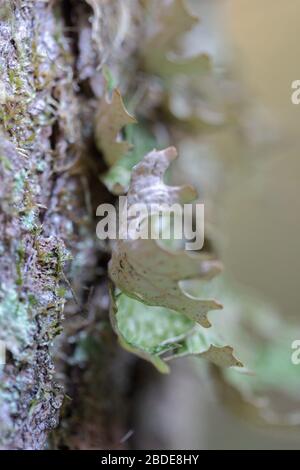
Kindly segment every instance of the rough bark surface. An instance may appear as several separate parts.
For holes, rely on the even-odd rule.
[[[103,92],[103,80],[99,65],[110,56],[110,65],[117,70],[121,67],[117,58],[121,55],[125,66],[135,50],[134,27],[129,44],[119,39],[117,44],[111,42],[117,26],[107,19],[118,17],[118,2],[51,0],[1,0],[0,8],[0,219],[0,340],[4,341],[7,349],[7,362],[0,372],[0,447],[6,449],[43,449],[50,431],[57,427],[61,413],[60,428],[51,437],[52,448],[99,448],[109,445],[118,447],[123,431],[124,417],[119,406],[127,391],[128,358],[117,349],[108,323],[105,272],[107,257],[106,248],[95,239],[94,206],[110,198],[96,177],[102,164],[93,142],[93,118],[98,99]],[[138,15],[137,1],[130,1],[130,8]]]

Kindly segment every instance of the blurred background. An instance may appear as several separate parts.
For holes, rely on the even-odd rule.
[[[7,363],[0,367],[0,449],[204,449],[298,449],[300,440],[300,203],[300,107],[295,81],[300,80],[300,0],[9,0],[0,0],[0,338],[7,346]],[[205,255],[224,270],[212,279],[191,279],[195,266],[189,257],[181,264],[161,266],[156,248],[130,245],[130,261],[117,255],[116,244],[96,238],[96,208],[103,203],[115,204],[119,195],[128,191],[132,169],[150,150],[176,146],[179,156],[166,173],[165,182],[170,185],[193,184],[205,209]],[[215,306],[214,299],[224,307],[207,313],[212,328],[203,328],[207,304]],[[198,309],[187,318],[185,304],[193,296]],[[208,353],[212,344],[221,350],[220,356]],[[114,272],[108,267],[112,255],[117,267]],[[197,268],[203,276],[208,258]]]
[[[207,289],[224,305],[224,311],[209,314],[214,327],[228,340],[249,370],[244,373],[220,370],[196,359],[183,359],[172,364],[170,376],[159,376],[142,362],[138,367],[138,386],[133,422],[134,433],[129,442],[136,448],[258,449],[299,448],[300,426],[300,366],[292,363],[292,342],[300,338],[299,304],[300,234],[300,176],[299,143],[300,106],[292,104],[292,82],[300,77],[299,25],[300,1],[266,0],[190,0],[187,4],[191,12],[199,17],[199,23],[181,38],[181,48],[188,57],[205,52],[212,58],[212,70],[201,78],[183,74],[169,80],[169,108],[180,124],[185,123],[185,131],[175,122],[170,131],[172,143],[178,147],[180,156],[172,171],[172,180],[177,183],[191,182],[197,189],[206,209],[206,234],[224,265],[224,274]]]

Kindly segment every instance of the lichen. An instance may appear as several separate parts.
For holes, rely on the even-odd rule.
[[[58,204],[56,186],[60,181],[53,171],[54,166],[66,157],[67,150],[60,152],[60,144],[56,141],[55,130],[61,110],[74,95],[72,84],[73,64],[68,40],[63,34],[63,17],[61,12],[57,15],[58,2],[51,8],[46,2],[16,1],[0,9],[0,67],[1,71],[0,144],[0,269],[0,338],[5,342],[8,362],[0,371],[0,447],[19,449],[43,448],[48,430],[57,425],[58,413],[62,400],[62,387],[56,383],[51,349],[53,340],[62,330],[65,277],[63,271],[70,256],[60,226],[65,216],[60,216],[57,224],[56,208]],[[67,142],[71,142],[70,133],[74,132],[70,127],[65,131],[62,123],[60,136],[65,138],[64,133],[68,131]]]
[[[31,321],[29,313],[30,307],[29,302],[20,301],[19,294],[11,287],[1,283],[0,288],[0,323],[1,339],[5,341],[6,347],[13,355],[21,360],[28,355],[28,351],[25,349],[29,347],[33,340],[34,327]]]

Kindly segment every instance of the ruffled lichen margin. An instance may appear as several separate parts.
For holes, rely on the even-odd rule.
[[[106,90],[103,82],[104,66],[108,65],[119,86],[123,97],[129,88],[133,96],[139,80],[149,74],[146,88],[151,91],[145,100],[144,111],[165,100],[161,85],[157,88],[156,70],[153,66],[153,59],[159,59],[159,71],[175,74],[182,65],[163,60],[167,57],[145,57],[141,62],[141,44],[145,32],[144,21],[146,0],[0,0],[0,298],[0,339],[7,345],[6,364],[0,371],[0,447],[6,449],[43,449],[47,445],[55,449],[64,448],[78,449],[122,447],[122,437],[126,432],[124,414],[132,357],[125,354],[118,348],[108,319],[107,265],[109,257],[107,247],[96,239],[94,215],[99,204],[114,199],[101,184],[98,175],[105,174],[105,148],[98,149],[94,133],[95,116],[99,117]],[[190,29],[195,21],[185,10],[183,0],[175,0],[174,9],[180,13],[179,31],[167,31],[166,49],[183,32]],[[210,61],[204,55],[188,63],[190,72],[207,72]],[[162,16],[161,27],[172,24],[169,13]],[[158,51],[145,42],[147,50],[152,53]]]

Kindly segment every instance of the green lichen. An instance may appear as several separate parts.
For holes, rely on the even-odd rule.
[[[12,287],[1,284],[0,289],[0,331],[5,332],[5,338],[3,335],[3,340],[5,341],[7,350],[9,350],[15,357],[20,359],[28,356],[28,350],[26,350],[32,343],[34,328],[30,314],[30,303],[26,300],[20,300],[19,293]]]
[[[142,156],[148,153],[152,149],[159,146],[155,139],[143,123],[126,126],[124,132],[126,141],[130,143],[132,149],[130,151],[127,155],[125,155],[103,175],[101,175],[101,180],[110,191],[114,192],[115,188],[120,188],[122,192],[126,192],[129,185],[131,175],[131,171],[134,165],[135,165],[141,160]]]
[[[26,170],[22,168],[20,171],[16,172],[15,176],[14,177],[14,185],[13,189],[14,195],[16,200],[20,200],[22,197],[24,192],[25,186],[25,182],[27,178],[27,172]]]
[[[31,208],[30,210],[21,217],[21,227],[28,231],[32,231],[36,228],[37,224],[37,212],[36,208]]]

